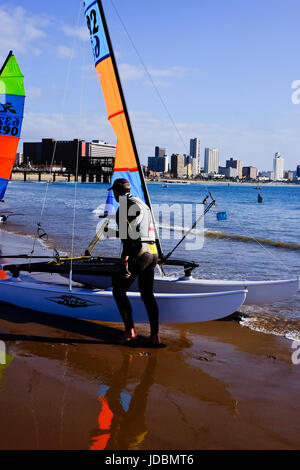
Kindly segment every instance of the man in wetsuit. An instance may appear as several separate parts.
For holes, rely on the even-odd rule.
[[[121,260],[121,267],[120,271],[113,279],[113,294],[125,326],[125,340],[128,342],[137,338],[132,315],[132,308],[126,293],[138,276],[138,279],[141,296],[146,308],[151,328],[150,343],[154,346],[162,346],[159,334],[159,309],[153,293],[154,276],[154,272],[158,259],[158,254],[156,245],[155,232],[152,215],[148,206],[138,198],[130,194],[130,183],[125,179],[116,179],[112,187],[115,199],[119,204],[119,208],[116,214],[116,220],[119,230],[117,236],[122,240],[123,250]]]

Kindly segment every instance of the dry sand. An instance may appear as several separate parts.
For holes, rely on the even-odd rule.
[[[227,320],[186,325],[161,325],[161,336],[168,347],[157,350],[146,348],[143,339],[148,333],[148,325],[136,325],[142,341],[135,348],[121,345],[122,325],[98,323],[53,316],[0,304],[0,339],[6,343],[7,364],[0,366],[0,449],[162,449],[166,450],[205,449],[300,449],[299,406],[298,402],[300,367],[291,363],[291,342],[283,338],[252,331],[233,320]],[[28,240],[1,233],[2,249],[16,250],[15,243],[23,250]]]

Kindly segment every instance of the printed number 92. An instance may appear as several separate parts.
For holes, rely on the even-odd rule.
[[[91,36],[91,38],[94,54],[95,59],[99,58],[100,52],[100,40],[97,34],[99,30],[99,26],[97,23],[97,15],[95,10],[92,10],[89,15],[86,16],[88,28]],[[94,45],[93,39],[95,40],[95,44]]]

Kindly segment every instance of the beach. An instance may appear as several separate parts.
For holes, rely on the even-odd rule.
[[[292,363],[292,341],[284,337],[254,331],[240,324],[238,318],[193,324],[161,325],[161,336],[167,348],[160,349],[146,348],[144,339],[149,333],[149,325],[136,325],[141,338],[136,347],[122,345],[123,324],[100,323],[62,318],[0,304],[0,339],[6,346],[6,365],[0,365],[0,449],[91,450],[114,450],[255,449],[298,449],[300,445],[298,416],[299,410],[298,398],[300,366]],[[6,255],[28,251],[33,240],[1,231],[1,249]]]
[[[83,456],[96,456],[98,464],[145,468],[154,465],[202,464],[205,451],[300,450],[299,390],[300,376],[300,197],[299,127],[300,82],[295,65],[299,5],[280,2],[186,2],[104,2],[92,0],[74,7],[71,2],[27,2],[24,7],[13,1],[0,5],[2,32],[0,86],[0,451],[37,456],[40,451],[91,451]],[[167,458],[153,461],[156,453]],[[183,33],[182,25],[188,25],[188,34]]]

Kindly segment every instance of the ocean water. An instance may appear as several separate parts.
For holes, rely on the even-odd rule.
[[[255,186],[218,184],[209,186],[198,184],[169,184],[168,188],[163,188],[161,184],[147,184],[153,205],[164,204],[186,206],[187,214],[195,216],[192,211],[196,204],[200,204],[210,190],[217,204],[204,218],[204,245],[195,249],[187,249],[188,245],[184,242],[173,255],[177,258],[183,258],[200,263],[193,275],[203,278],[263,280],[270,279],[288,279],[300,276],[300,186],[267,186],[258,191]],[[62,253],[82,254],[96,233],[96,229],[100,221],[99,217],[106,199],[108,185],[88,183],[53,183],[13,181],[9,183],[5,198],[5,203],[0,206],[0,212],[11,211],[18,215],[10,215],[7,223],[1,229],[34,237],[40,223],[40,232],[47,233],[48,239],[44,240],[45,246],[55,249]],[[261,307],[241,307],[246,319],[242,323],[247,327],[300,340],[300,292],[297,296],[284,302]],[[162,239],[163,252],[167,253],[173,248],[183,233],[176,217],[169,220],[160,220],[158,224],[160,228],[170,227],[170,239]],[[119,256],[121,248],[117,240],[106,240],[99,243],[93,254],[109,256]],[[218,221],[216,213],[225,211],[228,220]],[[257,198],[259,192],[263,195],[263,203],[258,205]],[[200,225],[193,234],[199,236],[203,233]],[[178,268],[172,268],[173,273]]]

